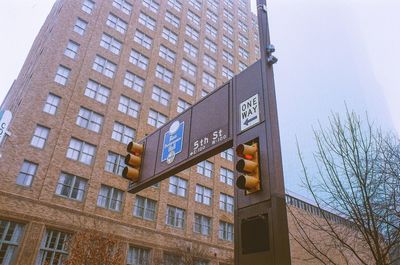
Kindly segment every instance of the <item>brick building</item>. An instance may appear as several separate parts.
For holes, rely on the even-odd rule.
[[[140,139],[228,80],[256,60],[258,51],[258,34],[255,18],[251,13],[249,0],[57,0],[35,40],[19,75],[1,106],[1,110],[10,110],[14,115],[9,129],[11,133],[0,146],[0,174],[0,264],[44,264],[46,260],[55,265],[68,253],[62,246],[68,235],[81,228],[95,228],[115,234],[125,243],[127,264],[138,264],[136,259],[169,259],[174,251],[174,246],[197,243],[209,250],[207,256],[196,264],[232,264],[233,248],[233,193],[232,150],[226,151],[135,195],[126,193],[127,181],[121,177],[126,145],[131,139]]]

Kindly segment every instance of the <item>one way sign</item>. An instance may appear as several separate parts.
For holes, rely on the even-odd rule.
[[[240,130],[242,131],[247,129],[260,122],[259,105],[258,93],[250,98],[240,103]]]

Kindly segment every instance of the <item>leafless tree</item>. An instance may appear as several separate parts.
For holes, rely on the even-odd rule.
[[[298,147],[301,162],[304,174],[304,185],[315,202],[317,211],[300,211],[289,207],[289,213],[296,229],[291,232],[291,238],[304,249],[312,261],[321,264],[366,264],[386,265],[397,264],[399,257],[389,257],[400,245],[400,143],[398,137],[393,134],[384,134],[381,130],[374,127],[367,117],[365,122],[353,112],[347,111],[345,117],[335,114],[329,120],[329,124],[326,129],[320,124],[318,128],[313,131],[317,148],[313,155],[314,161],[313,171],[307,168],[305,160]]]
[[[208,261],[211,259],[211,255],[206,247],[197,243],[182,243],[184,244],[175,246],[173,249],[168,255],[164,255],[163,257],[159,257],[154,259],[154,265],[172,265],[170,264],[179,265],[193,265],[202,264],[201,261]]]

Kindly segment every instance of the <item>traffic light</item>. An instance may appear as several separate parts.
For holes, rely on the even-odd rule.
[[[122,176],[127,179],[132,181],[135,182],[139,180],[141,163],[142,163],[142,156],[144,149],[144,148],[143,144],[140,144],[133,141],[128,144],[127,149],[127,150],[129,154],[125,156],[125,163],[126,165],[124,169],[123,168]]]
[[[243,174],[239,175],[236,181],[236,184],[239,189],[244,189],[247,195],[261,190],[261,184],[259,164],[259,146],[256,141],[252,141],[249,143],[243,144],[239,144],[236,149],[236,153],[240,158],[236,164],[236,170]]]

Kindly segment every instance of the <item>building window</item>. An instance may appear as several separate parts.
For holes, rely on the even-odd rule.
[[[168,106],[170,100],[170,96],[171,97],[169,92],[165,90],[160,88],[157,86],[153,86],[153,89],[151,98],[157,102],[158,102],[165,106]]]
[[[208,5],[212,8],[214,9],[218,9],[218,2],[217,2],[214,0],[207,0]]]
[[[127,71],[124,78],[124,85],[130,88],[139,93],[142,93],[144,88],[144,79],[128,71]]]
[[[243,57],[243,58],[247,60],[248,58],[249,60],[249,55],[248,51],[244,49],[241,47],[239,47],[239,55]]]
[[[107,158],[105,165],[105,171],[116,174],[117,175],[122,176],[122,172],[124,168],[126,165],[124,161],[125,157],[110,151],[108,151]]]
[[[132,5],[125,0],[114,0],[113,2],[113,6],[123,11],[125,14],[130,15],[130,14],[132,10]]]
[[[76,123],[79,126],[95,132],[98,133],[100,132],[103,120],[103,115],[97,113],[88,109],[81,107],[78,114],[77,118]]]
[[[163,256],[163,265],[183,265],[183,260],[182,256],[170,253],[164,253]]]
[[[185,34],[193,39],[193,40],[198,41],[199,39],[199,32],[193,28],[188,25],[186,25],[185,32]]]
[[[221,157],[229,161],[233,161],[233,149],[231,148],[228,149],[220,153]]]
[[[199,27],[200,25],[200,17],[196,15],[196,14],[189,10],[188,11],[187,16],[188,20],[192,22],[195,26]]]
[[[135,138],[136,130],[128,126],[118,122],[114,122],[114,124],[111,138],[115,140],[124,144],[127,144],[132,141]]]
[[[233,14],[228,11],[225,9],[223,11],[223,15],[229,22],[233,22]]]
[[[150,255],[150,251],[151,250],[142,248],[131,246],[129,246],[128,253],[127,261],[127,265],[149,265],[150,263],[149,259]]]
[[[153,31],[155,30],[156,25],[156,21],[154,19],[147,15],[143,13],[140,13],[139,16],[139,20],[138,18],[139,23],[143,25],[149,29]]]
[[[233,179],[234,179],[233,175],[233,171],[230,170],[223,167],[221,167],[220,170],[220,181],[227,184],[231,186],[233,185]]]
[[[157,128],[161,127],[163,125],[167,122],[167,117],[164,115],[158,112],[151,109],[150,109],[148,118],[147,122],[148,124]]]
[[[227,31],[229,34],[233,34],[233,27],[228,24],[229,23],[224,22],[223,25],[223,29]]]
[[[49,134],[50,130],[49,128],[44,127],[40,125],[36,125],[38,126],[36,127],[30,143],[33,146],[40,149],[43,149]]]
[[[181,69],[188,74],[192,76],[195,76],[196,72],[196,66],[188,61],[184,59],[182,61]]]
[[[228,223],[223,221],[220,221],[219,226],[219,239],[230,241],[233,241],[233,224]]]
[[[113,78],[116,70],[116,64],[98,55],[96,55],[93,65],[92,69],[110,78]]]
[[[191,104],[179,98],[177,104],[177,111],[178,113],[182,113],[182,112],[192,106],[191,105]]]
[[[62,98],[54,94],[50,93],[49,93],[43,108],[43,111],[49,114],[54,115],[55,115],[56,112],[59,104]]]
[[[110,89],[92,80],[89,80],[86,87],[84,94],[84,95],[97,101],[103,104],[106,104],[110,94]]]
[[[193,96],[195,91],[195,85],[190,82],[184,79],[182,79],[180,80],[179,89],[182,91],[191,96]]]
[[[78,18],[74,26],[74,31],[79,34],[82,35],[84,34],[87,26],[88,22],[85,21],[80,18]]]
[[[187,191],[188,181],[184,179],[177,176],[171,176],[169,179],[169,192],[182,197],[186,197]]]
[[[204,90],[202,90],[201,93],[201,98],[205,97],[210,93]]]
[[[233,78],[234,74],[233,71],[232,71],[229,69],[223,66],[222,69],[222,76],[227,77],[225,78],[229,79]]]
[[[127,23],[118,17],[111,13],[110,13],[107,19],[106,24],[107,25],[112,28],[123,34],[126,32],[127,28]]]
[[[160,45],[159,56],[164,59],[171,63],[173,63],[175,60],[176,56],[175,52],[174,52],[165,46],[164,45]]]
[[[143,2],[142,2],[144,6],[148,8],[153,12],[157,13],[159,8],[159,4],[153,0],[143,0]]]
[[[172,82],[173,74],[173,73],[166,68],[158,64],[156,68],[156,72],[155,75],[156,77],[161,79],[165,81],[166,83],[170,84]]]
[[[219,208],[224,211],[231,213],[233,213],[233,205],[234,201],[232,196],[222,193],[220,193],[220,195]]]
[[[135,65],[144,70],[146,70],[148,66],[149,60],[150,59],[141,53],[133,49],[132,49],[130,54],[129,61],[131,63]]]
[[[204,260],[194,260],[194,265],[209,265],[209,262]]]
[[[211,233],[211,218],[200,214],[195,213],[194,222],[194,232],[197,233],[207,236],[209,236]]]
[[[68,254],[67,248],[67,244],[70,238],[70,235],[64,232],[53,230],[49,230],[47,229],[45,234],[42,240],[39,253],[37,258],[36,265],[42,265],[51,264],[49,265],[58,264],[62,264],[65,259],[67,258]]]
[[[28,187],[32,185],[33,179],[36,174],[37,170],[38,164],[25,160],[24,161],[20,170],[20,171],[17,176],[16,181],[17,184],[22,186],[26,186]]]
[[[210,20],[215,23],[217,23],[218,19],[217,15],[213,12],[211,10],[207,9],[206,13],[206,17]]]
[[[14,264],[16,259],[17,254],[17,250],[23,233],[23,225],[13,222],[0,219],[0,247],[1,245],[0,260],[1,264],[5,264],[6,265],[10,264]]]
[[[232,40],[224,35],[223,36],[222,41],[224,45],[225,45],[229,48],[232,49],[234,48],[234,44]]]
[[[178,39],[178,35],[176,34],[172,31],[166,28],[163,28],[162,35],[162,37],[170,42],[175,45],[176,45]]]
[[[213,169],[213,163],[210,162],[206,160],[203,161],[197,164],[197,173],[198,173],[207,177],[210,178],[212,177]]]
[[[242,71],[246,69],[247,67],[247,65],[241,62],[239,62],[239,70]]]
[[[228,52],[224,50],[223,51],[223,59],[229,63],[229,64],[233,64],[234,60],[233,55]]]
[[[179,12],[181,11],[182,5],[178,0],[168,0],[168,5],[175,9]]]
[[[69,40],[66,48],[64,52],[64,55],[72,59],[74,59],[76,56],[78,52],[80,45],[77,43],[71,40]]]
[[[247,33],[248,30],[247,27],[243,22],[239,21],[238,20],[238,25],[239,29],[246,33]]]
[[[174,227],[183,229],[184,225],[185,215],[185,210],[183,209],[168,205],[167,205],[166,224]]]
[[[91,14],[95,6],[95,3],[93,1],[89,0],[84,0],[83,4],[82,5],[82,10],[85,12],[89,14]]]
[[[170,23],[174,26],[178,28],[180,23],[180,19],[176,16],[171,13],[172,12],[167,11],[165,16],[165,20]]]
[[[139,114],[140,107],[140,103],[132,99],[125,96],[121,95],[118,107],[118,110],[123,113],[134,118],[138,118]]]
[[[206,54],[205,54],[203,58],[203,61],[204,65],[214,71],[215,71],[217,63],[216,61]]]
[[[69,75],[71,71],[72,70],[68,68],[61,65],[58,66],[58,67],[54,81],[59,84],[65,86],[68,80]]]
[[[205,29],[206,34],[207,34],[213,38],[215,39],[217,36],[217,30],[212,26],[208,24],[206,24],[206,31]]]
[[[136,195],[135,200],[135,202],[133,210],[133,214],[134,216],[142,218],[142,219],[154,221],[156,216],[156,201],[151,199]]]
[[[101,185],[101,187],[100,191],[98,195],[97,206],[108,209],[116,211],[121,211],[122,203],[123,191],[117,189],[109,186],[103,185]]]
[[[210,86],[208,87],[215,88],[216,86],[216,81],[215,77],[214,77],[209,74],[205,72],[203,72],[203,75],[202,80],[204,84]]]
[[[55,193],[60,196],[75,200],[82,201],[84,197],[87,182],[88,181],[84,179],[77,176],[62,172],[59,178]]]
[[[95,154],[96,150],[96,146],[93,145],[75,138],[71,138],[67,151],[66,157],[73,160],[79,161],[87,165],[91,164]]]
[[[142,46],[147,49],[150,49],[152,44],[152,38],[147,35],[144,33],[138,30],[136,30],[134,37],[134,41],[141,45]]]
[[[122,43],[118,40],[111,36],[105,33],[103,33],[100,43],[100,46],[110,51],[115,54],[119,55],[120,52],[122,47]]]
[[[233,9],[233,4],[232,0],[224,0],[224,4],[230,9]]]
[[[195,46],[186,41],[184,43],[184,52],[185,52],[189,55],[195,58],[197,58],[198,50]]]
[[[196,187],[195,201],[206,205],[211,205],[212,195],[212,191],[211,189],[201,185],[197,184]]]
[[[217,45],[213,42],[210,40],[206,38],[204,44],[205,48],[209,49],[211,52],[216,53],[217,51]]]
[[[248,41],[247,37],[246,37],[241,34],[239,34],[239,40],[243,45],[247,46],[248,45]]]
[[[189,4],[195,8],[196,10],[200,11],[202,6],[202,3],[198,0],[189,0]]]

